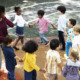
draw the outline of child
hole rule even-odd
[[[63,6],[58,6],[58,8],[57,9],[60,15],[58,21],[58,25],[57,23],[58,27],[58,33],[59,39],[62,44],[62,46],[61,50],[65,50],[65,46],[64,33],[66,29],[66,15],[65,17],[66,8]]]
[[[7,34],[8,36],[7,25],[11,27],[14,27],[14,24],[5,17],[5,7],[4,6],[0,6],[0,70],[1,68],[2,59],[1,54],[1,47],[3,43],[4,39],[6,36]]]
[[[79,75],[80,63],[77,59],[79,54],[78,50],[75,48],[71,48],[70,51],[70,59],[68,59],[64,68],[62,72],[62,74],[66,79],[67,80],[79,80]]]
[[[13,37],[9,36],[6,36],[4,40],[3,55],[4,53],[6,67],[8,71],[8,75],[7,76],[8,80],[16,80],[15,77],[15,66],[17,65],[16,60],[20,60],[19,59],[15,54],[12,48],[13,44]]]
[[[36,71],[40,71],[45,72],[45,70],[40,69],[36,64],[36,56],[35,52],[38,48],[38,46],[36,42],[32,40],[31,40],[27,42],[26,42],[24,46],[23,45],[23,49],[26,53],[23,59],[21,60],[20,61],[20,62],[24,62],[24,74],[25,80],[36,80],[37,73],[36,72]]]
[[[54,28],[56,27],[50,22],[44,18],[44,16],[45,12],[43,10],[39,10],[38,13],[37,12],[39,19],[33,24],[28,26],[32,27],[36,24],[39,24],[39,30],[40,40],[40,44],[43,44],[45,41],[45,45],[46,47],[49,43],[49,40],[47,38],[46,39],[44,35],[46,31],[47,33],[48,29],[48,24],[52,25],[53,29]]]
[[[17,23],[16,30],[16,34],[18,35],[18,39],[17,39],[13,48],[16,50],[18,50],[20,49],[16,47],[17,43],[21,40],[22,45],[24,42],[24,24],[28,24],[27,23],[23,18],[21,14],[22,12],[20,7],[16,7],[14,8],[16,13],[15,20],[13,22],[14,24]]]
[[[74,19],[69,19],[69,23],[68,24],[70,28],[68,31],[67,39],[66,46],[66,57],[69,56],[69,50],[71,46],[72,48],[72,43],[70,39],[70,37],[71,35],[73,39],[75,36],[73,32],[73,28],[76,24],[76,20]]]
[[[49,73],[49,80],[55,80],[59,77],[57,77],[58,72],[58,68],[57,68],[58,66],[61,70],[62,71],[61,63],[60,56],[58,51],[60,47],[60,45],[59,40],[55,39],[51,40],[50,44],[50,48],[51,48],[47,53],[46,60],[47,58],[45,68],[46,68],[48,73]]]
[[[72,47],[77,48],[79,50],[79,54],[80,52],[80,26],[78,25],[73,28],[73,29],[75,36],[73,40],[71,36],[72,46]],[[80,58],[80,54],[79,55]]]

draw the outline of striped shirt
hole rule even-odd
[[[47,70],[49,74],[57,74],[58,70],[57,67],[57,63],[61,63],[60,56],[58,52],[54,50],[49,50],[47,53],[47,57],[46,55],[47,61],[47,66],[48,64],[47,69]]]
[[[51,26],[52,23],[43,17],[44,18],[39,18],[36,22],[36,24],[39,24],[39,33],[43,33],[42,34],[48,31],[48,24],[50,24]]]

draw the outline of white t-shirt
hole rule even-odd
[[[15,15],[15,20],[13,22],[15,25],[17,22],[17,26],[22,27],[24,27],[24,24],[28,25],[28,23],[23,19],[22,15]]]
[[[66,16],[63,14],[64,15],[60,15],[58,21],[58,31],[60,31],[64,32],[63,28],[67,29],[66,28],[66,24],[67,20],[66,22]]]
[[[58,71],[57,64],[57,63],[61,63],[59,52],[58,52],[54,50],[49,50],[47,53],[46,60],[47,58],[47,65],[48,63],[47,69],[48,73],[52,74],[56,74],[58,72],[57,69]]]

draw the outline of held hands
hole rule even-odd
[[[21,60],[20,58],[19,62],[23,62],[22,58]]]
[[[31,28],[34,26],[29,24],[28,23],[30,29]]]
[[[46,73],[46,70],[44,69],[40,69],[40,72],[45,73]]]

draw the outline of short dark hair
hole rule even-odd
[[[20,8],[21,7],[14,7],[15,12],[17,12]]]
[[[74,27],[76,24],[76,20],[74,19],[69,19],[69,20]]]
[[[57,9],[58,10],[62,12],[64,15],[66,11],[66,7],[64,6],[58,6]]]
[[[60,41],[57,39],[52,39],[50,43],[50,47],[53,51],[54,50],[60,45]]]
[[[14,37],[7,35],[4,39],[4,43],[3,41],[4,45],[8,46],[6,45],[10,44],[14,39]]]
[[[22,49],[23,49],[23,51],[27,52],[32,54],[33,53],[38,49],[38,44],[33,40],[29,40],[29,41],[25,43]]]
[[[4,6],[0,6],[0,16],[1,18],[1,14],[5,12],[5,7]]]
[[[45,13],[44,10],[39,10],[37,14],[43,16],[44,16]]]

